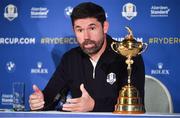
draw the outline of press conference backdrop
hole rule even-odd
[[[78,3],[86,1],[87,0],[0,0],[0,108],[12,108],[12,82],[25,82],[25,102],[26,110],[29,110],[28,99],[29,96],[32,92],[32,85],[36,84],[42,89],[44,88],[51,77],[61,59],[61,56],[67,51],[73,47],[78,46],[71,26],[70,15],[73,9]],[[157,78],[164,83],[171,93],[174,106],[174,112],[180,112],[180,93],[179,95],[180,87],[180,44],[180,1],[178,0],[104,0],[88,0],[98,4],[104,7],[108,21],[110,22],[109,34],[116,40],[121,41],[127,33],[124,26],[130,26],[133,31],[136,40],[146,42],[150,45],[143,55],[145,64],[146,74]]]

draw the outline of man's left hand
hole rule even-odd
[[[82,96],[78,98],[71,99],[67,99],[66,102],[66,104],[64,104],[62,110],[66,111],[81,112],[85,112],[92,111],[94,107],[95,103],[94,99],[91,97],[84,87],[84,86],[82,83],[80,86],[81,93],[82,91]]]

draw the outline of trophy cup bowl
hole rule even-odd
[[[132,85],[131,84],[131,76],[132,68],[131,66],[133,63],[132,57],[134,57],[144,52],[147,48],[147,44],[145,43],[140,42],[136,41],[133,37],[132,30],[128,27],[126,27],[129,33],[125,38],[123,41],[119,42],[112,42],[111,47],[117,54],[125,56],[127,58],[126,60],[128,76],[128,84],[123,87],[122,88],[119,92],[119,96],[117,100],[117,104],[115,106],[115,111],[112,113],[127,114],[141,114],[145,112],[144,106],[142,103],[141,96],[140,98],[139,91]]]

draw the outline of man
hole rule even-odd
[[[65,88],[72,92],[72,99],[67,99],[65,103],[62,108],[63,111],[72,111],[85,112],[89,111],[110,112],[114,111],[114,105],[116,104],[119,91],[127,82],[127,66],[125,63],[126,58],[115,53],[111,48],[111,44],[113,40],[107,33],[109,25],[106,20],[105,13],[102,7],[93,3],[89,2],[85,2],[80,4],[74,8],[71,17],[73,29],[77,38],[77,42],[79,43],[79,47],[73,48],[63,56],[60,64],[56,70],[54,74],[43,91],[39,90],[37,86],[33,85],[34,93],[30,97],[29,101],[31,110],[37,110],[41,109],[46,110],[52,110],[56,105],[53,100],[56,99],[58,93],[64,91]],[[134,60],[132,76],[132,83],[140,92],[141,97],[144,99],[144,77],[145,79],[144,66],[143,61],[141,56],[137,56]]]

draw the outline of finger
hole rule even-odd
[[[30,106],[31,110],[35,110],[43,108],[45,103],[44,101],[41,102],[33,104],[30,104]]]
[[[67,99],[66,102],[73,104],[75,104],[80,102],[80,98],[74,98],[72,99]]]
[[[38,93],[42,91],[37,87],[38,86],[34,84],[33,86],[33,90]]]
[[[39,99],[43,99],[41,96],[35,93],[31,94],[29,98],[30,100]]]
[[[45,101],[42,99],[30,99],[29,102],[30,104],[34,104],[39,103]]]
[[[31,107],[33,104],[38,104],[43,102],[44,105],[44,99],[43,98],[39,98],[39,96],[34,94],[35,95],[31,95],[29,99],[29,103]]]
[[[31,108],[32,111],[34,111],[42,109],[44,107],[38,107],[34,108]]]
[[[30,105],[32,108],[43,107],[45,103],[44,101],[40,102],[31,104]]]
[[[63,107],[66,108],[72,108],[79,107],[79,104],[63,104]]]
[[[64,104],[62,110],[67,111],[79,111],[80,106],[78,105],[80,104]]]
[[[43,97],[43,93],[42,92],[37,86],[37,85],[34,84],[33,87],[34,92],[35,90],[35,94],[39,95],[39,96]]]
[[[44,103],[45,103],[43,98],[38,98],[41,97],[35,94],[32,94],[29,99],[29,103],[31,110],[36,110],[44,107]]]
[[[82,96],[89,94],[88,93],[84,87],[84,84],[81,84],[80,87],[81,93],[82,91]]]
[[[75,112],[80,111],[76,108],[62,108],[63,111],[68,111]]]

